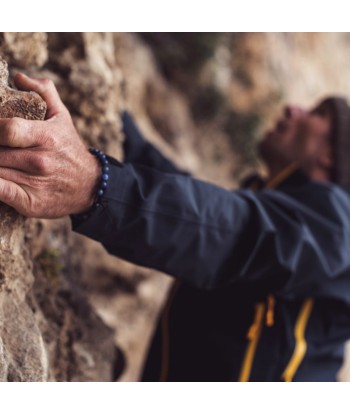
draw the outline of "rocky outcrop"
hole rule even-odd
[[[41,33],[0,33],[0,55],[9,62],[12,76],[18,68],[32,75],[51,78],[55,82],[81,136],[88,145],[96,146],[115,157],[122,158],[122,138],[119,111],[124,108],[129,109],[148,138],[179,166],[191,172],[197,177],[228,187],[234,187],[242,174],[257,165],[254,147],[261,132],[281,110],[282,102],[300,103],[309,106],[328,93],[348,93],[350,78],[347,73],[350,58],[347,52],[350,41],[348,33],[308,33],[185,34]],[[71,232],[69,219],[51,220],[25,220],[6,207],[1,207],[0,217],[0,380],[111,380],[137,380],[139,375],[156,319],[172,280],[156,272],[139,268],[107,254],[99,244]],[[346,371],[342,371],[342,379],[346,379]]]
[[[47,354],[41,333],[32,310],[26,298],[33,284],[32,264],[25,241],[24,220],[9,208],[2,206],[0,214],[0,253],[1,257],[0,270],[0,310],[1,315],[0,338],[0,381],[18,381],[22,380],[35,381],[47,380],[49,367]]]
[[[44,120],[47,107],[45,102],[36,92],[24,92],[15,90],[8,86],[8,78],[9,76],[7,62],[0,58],[0,118],[7,118],[18,117],[31,120]]]
[[[1,321],[0,336],[0,380],[17,381],[21,380],[36,381],[46,380],[48,376],[48,359],[42,336],[26,297],[33,284],[32,265],[25,239],[24,218],[20,217],[17,213],[3,204],[0,208],[0,293]],[[44,119],[46,111],[46,103],[36,94],[16,91],[8,87],[8,72],[7,63],[0,58],[0,118],[20,117],[28,119]]]
[[[9,207],[0,205],[0,321],[0,381],[45,381],[114,380],[115,374],[117,354],[113,338],[113,331],[105,326],[89,304],[85,295],[79,288],[79,284],[70,282],[63,273],[62,258],[64,250],[56,251],[48,245],[42,245],[34,261],[33,252],[35,233],[43,227],[43,223],[26,220]],[[46,111],[46,104],[39,95],[33,92],[20,92],[9,87],[7,63],[0,58],[0,118],[20,117],[30,120],[44,120]],[[60,242],[63,248],[67,242],[62,234],[64,228],[61,224],[59,232],[62,236]],[[68,257],[64,263],[68,265]]]

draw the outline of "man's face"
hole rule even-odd
[[[309,112],[297,106],[289,106],[285,107],[283,115],[276,123],[274,128],[266,133],[263,139],[259,144],[259,153],[272,172],[279,171],[291,163],[297,162],[306,173],[312,176],[314,169],[330,169],[332,165],[332,149],[330,140],[332,124],[332,118],[331,109],[326,105],[322,103]]]

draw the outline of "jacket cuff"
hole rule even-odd
[[[98,241],[105,231],[105,226],[100,227],[103,222],[107,226],[108,218],[109,217],[106,212],[109,200],[117,195],[121,196],[124,192],[124,181],[122,177],[125,174],[123,170],[124,168],[124,164],[110,156],[107,156],[110,168],[108,186],[99,201],[99,206],[93,206],[90,211],[80,214],[73,214],[69,215],[71,220],[72,230],[85,235]]]

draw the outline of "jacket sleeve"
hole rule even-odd
[[[168,173],[189,175],[188,173],[179,169],[157,149],[148,141],[144,138],[134,121],[132,117],[128,112],[124,111],[122,114],[122,122],[125,139],[123,143],[124,155],[124,161],[127,163],[132,163],[142,165]]]
[[[286,292],[300,288],[305,292],[305,287],[311,287],[327,279],[335,277],[349,268],[350,229],[349,224],[349,197],[339,189],[332,190],[314,187],[299,190],[299,198],[274,190],[269,190],[256,193],[249,190],[231,191],[185,176],[164,173],[142,166],[130,164],[121,164],[109,158],[111,165],[110,181],[100,207],[84,221],[72,217],[74,230],[102,243],[109,253],[137,264],[159,270],[201,288],[209,289],[236,282],[262,282],[273,290]],[[305,197],[309,202],[299,202]],[[319,206],[318,212],[313,206]]]

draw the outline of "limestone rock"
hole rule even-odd
[[[89,304],[83,291],[79,289],[79,284],[66,279],[60,261],[67,263],[67,258],[62,259],[67,252],[56,250],[45,242],[46,249],[41,249],[39,255],[32,250],[35,244],[31,239],[37,238],[43,228],[43,221],[26,220],[9,207],[1,205],[0,212],[0,381],[45,381],[49,380],[64,381],[109,381],[114,380],[116,363],[119,358],[113,339],[115,333],[105,326]],[[8,86],[8,72],[7,63],[0,57],[0,117],[20,117],[32,120],[45,118],[46,104],[37,93],[16,91]],[[68,231],[62,232],[68,225],[66,220],[64,227],[60,221],[60,233],[63,240],[59,239],[61,246],[67,246],[66,236]]]
[[[12,209],[2,206],[0,210],[0,255],[1,259],[0,266],[0,314],[1,318],[0,333],[0,374],[0,381],[42,381],[47,379],[48,373],[48,362],[47,353],[35,318],[26,300],[27,295],[33,283],[32,265],[28,253],[28,249],[25,242],[24,219],[16,214]]]
[[[45,117],[47,106],[44,100],[35,92],[26,92],[14,90],[8,86],[8,72],[7,63],[0,56],[0,118],[8,118],[17,117],[34,120],[43,120]]]
[[[0,370],[0,380],[15,381],[42,381],[47,379],[48,373],[48,363],[46,350],[40,332],[33,314],[26,300],[26,296],[33,284],[32,265],[28,253],[28,248],[25,242],[24,219],[11,209],[1,204],[0,209],[0,254],[1,258],[0,267],[0,312],[2,324],[0,330],[0,358],[2,362]],[[31,119],[44,119],[46,110],[46,104],[36,93],[21,93],[8,87],[8,72],[7,63],[0,57],[0,118],[8,118],[16,116]]]
[[[0,34],[0,54],[12,64],[26,69],[30,67],[41,67],[46,62],[48,57],[47,38],[47,34],[40,32],[27,32],[23,33],[19,32],[4,32]]]

